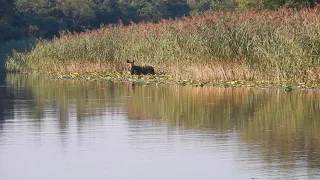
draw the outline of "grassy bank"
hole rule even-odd
[[[20,41],[13,40],[5,42],[7,43],[1,44],[0,45],[0,73],[4,71],[5,69],[5,61],[8,57],[12,57],[14,53],[16,55],[18,52],[23,53],[29,51],[31,48],[35,43],[35,39],[29,38],[21,40],[18,40]],[[17,57],[16,60],[10,67],[10,64],[7,64],[10,68],[11,66],[11,70],[18,70],[18,68],[12,65],[17,65],[17,59],[18,61]]]
[[[219,80],[229,81],[233,80],[282,82],[284,81],[295,82],[320,81],[320,7],[312,9],[305,9],[298,11],[283,9],[278,11],[248,12],[218,12],[192,16],[184,19],[166,20],[156,24],[151,23],[133,24],[129,26],[114,26],[102,27],[97,30],[78,34],[62,33],[60,37],[49,41],[42,40],[37,42],[32,51],[25,53],[15,53],[8,60],[6,66],[8,70],[41,73],[52,75],[62,75],[76,73],[82,74],[90,72],[103,73],[120,73],[125,72],[125,60],[134,60],[139,64],[146,64],[154,66],[157,73],[165,74],[175,79],[202,80],[200,81]]]

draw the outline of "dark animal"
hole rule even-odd
[[[150,74],[154,75],[155,73],[154,68],[151,66],[136,66],[134,65],[134,61],[131,61],[127,60],[127,61],[129,68],[128,68],[132,76],[133,75],[139,75],[143,74],[144,75]]]

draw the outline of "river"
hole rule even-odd
[[[113,179],[162,180],[169,179],[178,180],[199,179],[203,180],[224,179],[240,180],[253,179],[320,179],[320,92],[312,91],[298,91],[286,92],[282,90],[251,88],[226,88],[165,85],[136,85],[129,83],[93,82],[68,80],[54,80],[39,76],[8,74],[0,79],[0,172],[1,180],[13,180],[24,179],[41,180],[74,179],[81,180],[91,179],[98,180]]]

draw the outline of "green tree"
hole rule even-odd
[[[215,0],[211,5],[211,6],[210,10],[214,11],[221,10],[236,10],[238,6],[238,2],[237,4],[236,0]]]
[[[320,3],[320,1],[314,0],[286,0],[284,6],[284,7],[293,8],[311,7],[314,7],[319,1]]]
[[[49,38],[56,34],[63,27],[63,23],[61,19],[62,18],[61,13],[57,6],[57,0],[15,0],[15,6],[17,11],[20,15],[20,24],[25,24],[24,28],[27,33],[30,37],[39,37]]]
[[[311,7],[315,6],[317,0],[237,0],[238,5],[240,10],[253,9],[268,9],[275,10],[284,7],[296,8]]]
[[[170,18],[181,17],[189,15],[190,8],[189,7],[186,0],[156,0],[155,2],[156,6],[163,10],[163,17],[166,18]]]
[[[64,21],[68,24],[71,31],[80,31],[84,30],[89,23],[89,20],[93,20],[95,17],[95,13],[93,7],[93,3],[89,0],[61,0],[63,1],[58,1],[58,6],[57,6],[62,12],[64,16]]]
[[[0,10],[0,20],[2,20],[6,17],[13,14],[13,10],[14,6],[13,5],[13,1],[11,0],[0,0],[0,5],[1,3]]]
[[[15,24],[15,20],[14,18],[15,14],[14,9],[14,5],[12,0],[0,0],[0,5],[1,3],[0,10],[0,44],[6,41],[13,39],[18,39],[21,37],[21,33],[19,29],[14,27],[13,24]]]
[[[237,4],[236,0],[188,0],[187,2],[189,6],[192,11],[201,12],[209,11],[226,10],[234,10],[237,8]]]
[[[106,24],[115,23],[122,19],[121,13],[120,13],[118,0],[92,0],[93,10],[94,8],[95,14],[95,26],[99,26],[101,24]]]
[[[191,10],[199,12],[203,12],[211,9],[212,4],[216,1],[214,0],[188,0],[187,2],[189,6],[191,9]]]
[[[52,16],[55,12],[56,8],[57,0],[15,0],[15,7],[18,12],[25,14],[31,14],[33,13],[42,16]]]
[[[140,21],[157,21],[161,19],[162,18],[169,18],[182,17],[189,14],[189,8],[188,4],[186,0],[137,0],[133,1],[127,0],[119,0],[119,4],[121,11],[126,18],[135,21],[135,22]]]

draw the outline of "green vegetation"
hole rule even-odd
[[[179,80],[191,81],[200,80],[204,83],[210,80],[235,81],[233,80],[283,82],[310,82],[319,80],[319,8],[316,0],[195,0],[102,0],[64,0],[1,0],[0,15],[0,69],[3,69],[3,61],[7,56],[6,68],[10,71],[41,73],[57,76],[91,72],[104,73],[114,73],[118,74],[126,71],[124,62],[128,59],[139,63],[155,66],[157,72]],[[36,42],[31,52],[25,53]],[[182,18],[174,20],[167,19]],[[273,11],[263,11],[267,9]]]
[[[273,10],[285,7],[295,8],[312,7],[316,5],[317,0],[225,0],[76,0],[78,1],[70,0],[0,0],[0,44],[10,40],[20,40],[26,38],[33,38],[37,37],[46,38],[51,38],[58,34],[59,30],[65,30],[81,32],[87,29],[94,29],[99,28],[101,24],[112,24],[120,22],[124,24],[130,24],[131,21],[136,23],[144,21],[148,21],[157,22],[162,19],[174,18],[187,16],[195,12],[199,12],[223,10],[234,10],[261,9],[271,9]]]
[[[19,52],[25,52],[30,50],[31,48],[35,43],[35,39],[33,39],[29,38],[31,39],[18,40],[20,41],[12,40],[8,41],[0,45],[0,73],[2,73],[5,69],[5,62],[1,59],[7,59],[8,57],[16,55]],[[12,68],[17,69],[19,69],[19,67],[13,67],[18,64],[13,64],[12,63]],[[9,66],[11,66],[10,64],[6,64]]]
[[[125,72],[125,63],[127,59],[154,66],[157,74],[165,74],[176,79],[209,81],[210,80],[222,80],[229,81],[234,80],[284,82],[304,82],[319,81],[320,45],[320,7],[310,9],[303,9],[298,11],[287,9],[283,9],[276,11],[270,11],[222,12],[208,13],[175,20],[163,20],[158,23],[148,23],[132,24],[128,26],[104,26],[100,29],[76,34],[66,32],[61,34],[59,38],[55,38],[51,41],[39,40],[30,53],[15,53],[7,62],[8,70],[50,74],[56,76],[78,73],[94,72],[99,73],[120,73]]]

